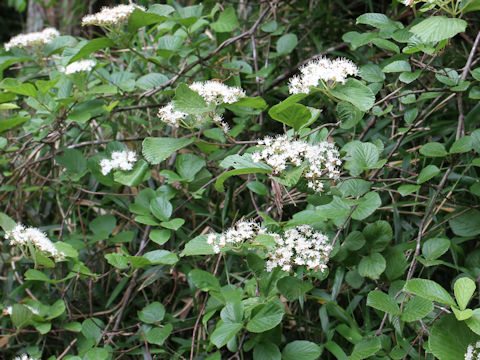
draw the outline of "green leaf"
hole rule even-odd
[[[136,162],[132,170],[128,171],[114,171],[114,181],[124,185],[133,187],[137,186],[144,181],[146,175],[148,175],[148,168],[149,170],[148,164],[145,160],[141,159]]]
[[[147,324],[151,324],[162,321],[165,315],[165,309],[163,305],[159,302],[154,302],[146,306],[140,311],[137,312],[139,319],[143,322]]]
[[[260,97],[246,97],[242,98],[236,102],[227,106],[232,107],[248,107],[256,109],[262,109],[266,108],[267,105],[264,99]]]
[[[456,306],[455,302],[451,296],[442,286],[435,282],[431,280],[425,279],[410,279],[405,285],[404,289],[412,294],[417,295],[429,300],[452,306]]]
[[[217,179],[215,183],[215,189],[220,192],[224,191],[223,183],[229,178],[236,175],[250,174],[257,173],[269,173],[272,171],[262,168],[255,167],[253,168],[246,168],[231,170],[225,173],[224,173],[219,177]]]
[[[151,264],[156,265],[161,264],[172,265],[179,261],[177,255],[169,251],[165,250],[152,250],[154,251],[147,252],[143,257],[149,260]]]
[[[438,258],[442,255],[449,249],[450,245],[450,240],[443,238],[431,238],[424,243],[422,247],[422,253],[424,257],[428,260],[434,260]]]
[[[96,217],[95,219],[90,222],[89,227],[92,232],[96,235],[98,234],[105,235],[105,238],[106,237],[112,233],[116,226],[116,220],[114,216],[109,214],[105,215],[104,215]]]
[[[153,164],[158,164],[169,157],[175,152],[192,143],[194,139],[190,138],[183,138],[179,139],[173,138],[150,138],[145,138],[142,144],[142,152],[147,161]]]
[[[157,73],[150,73],[140,77],[136,82],[136,86],[144,90],[149,90],[160,86],[164,84],[169,81],[168,77],[163,74]]]
[[[288,54],[292,52],[294,50],[298,43],[298,39],[296,35],[294,34],[289,33],[282,36],[277,40],[276,49],[278,54]]]
[[[416,35],[420,39],[424,42],[437,42],[454,37],[457,34],[466,30],[467,22],[461,19],[455,18],[449,18],[442,16],[433,16],[428,18],[413,26],[409,31]]]
[[[369,192],[359,201],[361,201],[356,208],[352,214],[352,218],[356,220],[362,220],[366,218],[372,214],[377,209],[382,205],[380,197],[377,192]]]
[[[372,40],[373,44],[380,48],[394,52],[398,54],[400,53],[400,48],[394,43],[388,40],[380,38],[376,38]]]
[[[171,216],[173,210],[173,206],[164,196],[160,196],[155,198],[150,201],[150,210],[155,217],[161,221],[168,221]]]
[[[449,221],[450,227],[455,235],[460,236],[466,237],[475,236],[480,234],[480,210],[473,209],[457,217],[453,218]]]
[[[235,155],[231,155],[226,157],[219,165],[220,167],[225,169],[229,167],[232,167],[236,169],[240,169],[257,168],[272,171],[271,167],[261,162],[254,162],[252,159],[251,154],[245,154],[241,156],[237,154]]]
[[[242,329],[243,325],[242,323],[223,323],[216,327],[216,328],[213,332],[210,337],[210,341],[216,346],[220,348],[225,345]]]
[[[178,173],[182,178],[186,179],[190,182],[194,180],[196,174],[206,165],[206,161],[198,156],[190,153],[186,153],[184,154],[180,154],[176,159],[176,169]]]
[[[253,351],[253,360],[281,360],[282,356],[282,355],[277,345],[271,342],[261,342],[257,344],[256,344]]]
[[[396,29],[403,28],[403,25],[399,22],[394,21],[389,18],[385,15],[380,13],[365,13],[357,18],[356,23],[359,24],[363,24],[370,25],[377,28],[384,29]]]
[[[81,323],[74,321],[76,322],[71,322],[64,325],[63,324],[63,328],[73,332],[77,332],[77,333],[81,331],[82,327]]]
[[[471,309],[459,310],[455,307],[451,307],[452,310],[456,318],[460,321],[464,321],[472,317],[473,315],[473,310]]]
[[[349,78],[345,84],[338,84],[334,89],[330,90],[333,96],[341,100],[349,102],[355,106],[360,110],[365,112],[371,109],[375,101],[375,96],[371,90],[357,79]]]
[[[37,91],[33,85],[29,83],[20,83],[18,80],[10,78],[5,78],[0,84],[0,89],[4,89],[12,93],[28,96],[30,96],[36,98],[38,94],[37,95]]]
[[[394,60],[396,61],[391,61],[387,63],[382,67],[382,71],[385,73],[406,72],[411,72],[411,67],[409,63],[407,61],[403,60]]]
[[[293,104],[285,108],[282,104],[281,106],[277,105],[273,106],[269,111],[269,114],[273,119],[286,124],[287,125],[294,128],[296,132],[297,131],[310,121],[308,120],[311,118],[311,114],[307,107],[303,105],[299,104]]]
[[[211,290],[220,291],[220,284],[217,278],[210,273],[202,270],[195,269],[188,272],[188,277],[193,283],[196,287],[203,291],[209,291]]]
[[[96,38],[91,40],[81,48],[78,51],[75,55],[71,57],[67,64],[67,65],[72,63],[85,57],[96,51],[114,46],[115,44],[113,41],[107,38]]]
[[[175,218],[173,219],[165,222],[165,221],[160,223],[161,226],[165,228],[170,229],[175,231],[179,229],[185,222],[185,220],[181,218]]]
[[[50,306],[46,317],[47,320],[51,320],[56,318],[60,316],[64,313],[66,309],[65,302],[61,299],[60,299]]]
[[[235,28],[240,27],[233,7],[230,7],[221,12],[217,21],[210,24],[210,26],[215,32],[221,33],[232,32]]]
[[[282,360],[314,360],[319,358],[322,352],[322,349],[323,348],[312,342],[303,340],[297,340],[287,344],[284,348],[282,352]]]
[[[278,303],[279,302],[272,301],[263,306],[260,311],[256,313],[252,319],[247,323],[246,329],[251,332],[256,333],[261,333],[272,329],[278,325],[281,321],[283,317],[284,313],[283,306]]]
[[[71,174],[81,175],[85,173],[87,169],[87,161],[83,155],[82,152],[76,149],[67,149],[63,151],[63,155],[59,155],[55,156],[55,160]]]
[[[451,314],[449,315],[445,315],[436,321],[430,331],[428,346],[433,355],[440,360],[457,360],[462,359],[467,349],[468,345],[475,344],[479,337],[471,331],[464,322],[457,321],[455,317]]]
[[[407,84],[409,84],[414,81],[420,76],[421,72],[422,71],[418,70],[414,72],[405,71],[407,72],[402,72],[399,77],[399,80]]]
[[[419,151],[422,155],[429,157],[445,157],[447,154],[445,147],[443,144],[436,142],[429,142],[421,147]]]
[[[27,326],[31,323],[33,319],[33,315],[31,311],[26,307],[24,305],[18,304],[13,304],[12,309],[11,320],[13,324],[17,329],[21,329]]]
[[[415,296],[414,298],[410,299],[404,308],[401,317],[402,321],[410,322],[417,321],[422,319],[434,310],[433,302],[420,296]]]
[[[355,345],[352,354],[350,355],[349,360],[358,360],[365,359],[377,353],[381,348],[380,338],[376,337],[371,339],[365,339]]]
[[[127,29],[131,33],[135,32],[142,27],[162,22],[168,18],[153,12],[145,12],[138,8],[136,8],[131,14],[128,20]]]
[[[199,235],[190,241],[186,244],[184,249],[179,256],[205,255],[210,255],[215,254],[213,247],[206,243],[207,235]]]
[[[154,344],[159,346],[163,345],[165,341],[171,333],[173,329],[173,325],[169,323],[162,327],[155,327],[149,330],[145,335],[145,337],[148,343]]]
[[[367,298],[367,305],[381,311],[386,312],[393,315],[400,315],[400,310],[395,300],[390,296],[378,290],[370,291]]]
[[[105,259],[107,259],[107,262],[113,266],[119,269],[124,269],[128,268],[128,259],[124,255],[117,253],[113,253],[109,254],[105,254]]]
[[[350,143],[350,148],[348,148],[347,152],[349,156],[345,165],[346,168],[350,170],[351,174],[355,176],[360,174],[364,170],[368,170],[376,167],[379,159],[379,153],[378,149],[374,144],[370,143],[364,143],[357,141]]]
[[[364,246],[366,241],[365,238],[361,232],[357,231],[353,231],[348,234],[348,235],[345,240],[343,246],[345,246],[348,250],[352,251],[356,251],[360,249]]]
[[[337,105],[336,110],[341,123],[340,127],[343,129],[348,129],[352,128],[358,124],[362,120],[364,113],[357,108],[351,104],[347,102],[339,102]]]
[[[358,266],[358,270],[359,274],[363,277],[368,277],[374,280],[378,280],[380,276],[385,270],[386,266],[386,262],[384,258],[380,253],[374,253],[370,255],[362,258]]]
[[[473,313],[471,317],[465,320],[465,322],[470,329],[475,333],[478,335],[480,335],[480,308],[478,308],[473,310]]]
[[[96,342],[97,342],[101,339],[102,335],[102,330],[99,325],[100,325],[100,321],[98,319],[94,318],[87,318],[82,324],[82,328],[81,332],[83,336],[84,336],[88,339],[92,339]]]
[[[470,136],[463,136],[454,142],[451,147],[449,151],[450,154],[457,153],[461,153],[468,152],[473,149],[472,148],[472,140]]]
[[[172,101],[175,110],[183,112],[189,114],[201,114],[212,110],[213,108],[211,106],[209,107],[202,97],[196,92],[190,89],[184,82],[178,85],[175,91],[175,96]]]
[[[467,277],[461,277],[455,281],[454,286],[454,290],[455,298],[460,309],[460,310],[464,310],[468,304],[476,289],[476,285],[474,281]]]
[[[340,185],[339,189],[343,196],[344,197],[355,196],[359,196],[363,195],[371,188],[372,184],[371,182],[361,179],[347,179]]]
[[[312,283],[308,281],[299,279],[291,276],[288,276],[281,279],[277,282],[277,287],[282,294],[287,300],[292,301],[296,300],[307,292],[313,288]]]
[[[2,212],[0,212],[0,226],[5,232],[8,231],[9,231],[16,227],[17,223],[11,218],[6,214]]]
[[[87,351],[84,357],[84,360],[107,360],[110,356],[108,351],[106,349],[102,348],[92,348]]]
[[[402,197],[405,196],[406,196],[419,190],[421,186],[419,185],[408,184],[404,185],[401,185],[398,189],[398,191]]]
[[[259,181],[249,181],[251,182],[247,183],[247,188],[253,192],[259,195],[265,196],[268,194],[268,190],[267,186],[263,183]]]
[[[57,281],[50,279],[47,275],[40,271],[35,269],[30,269],[25,272],[25,280],[32,281],[37,281],[46,282],[50,283],[55,284]]]
[[[152,241],[159,245],[163,245],[169,240],[171,235],[171,231],[167,230],[161,230],[155,229],[150,232],[149,237]]]
[[[421,171],[419,175],[417,180],[417,184],[421,184],[431,179],[440,173],[440,169],[437,166],[433,165],[429,165],[424,168]]]
[[[243,320],[244,307],[243,303],[240,301],[236,301],[232,302],[228,302],[225,306],[221,311],[220,315],[222,320],[226,323],[239,323]]]

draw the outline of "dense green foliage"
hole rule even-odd
[[[88,39],[62,34],[43,44],[19,47],[13,40],[0,53],[0,225],[3,230],[0,251],[0,357],[8,359],[24,354],[43,359],[296,359],[417,359],[464,360],[480,338],[480,308],[476,281],[480,275],[480,181],[480,49],[479,0],[392,1],[273,1],[189,3],[142,1],[124,22],[87,28],[94,36]],[[322,56],[352,60],[328,63],[330,71],[306,90],[300,85],[313,79],[318,68],[308,70],[309,62]],[[316,236],[322,244],[302,264],[302,246]],[[296,240],[289,250],[298,260],[281,264],[282,243]],[[268,154],[269,145],[280,135],[283,145]],[[117,155],[128,150],[130,158],[114,162]],[[232,231],[241,222],[253,232]],[[224,95],[209,100],[213,87]],[[274,154],[292,154],[288,159],[271,159]],[[347,66],[341,73],[331,73],[340,64]],[[194,83],[213,80],[211,87]]]

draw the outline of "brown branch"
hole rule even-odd
[[[149,97],[154,95],[160,91],[172,85],[184,74],[196,66],[211,58],[219,52],[225,48],[239,40],[252,35],[260,24],[263,19],[268,13],[272,7],[267,7],[260,15],[253,25],[250,29],[241,34],[226,40],[222,43],[214,50],[205,56],[198,59],[187,66],[180,70],[178,74],[173,77],[166,83],[158,87],[148,91],[140,95],[140,98]],[[273,3],[277,3],[278,0],[273,1]]]

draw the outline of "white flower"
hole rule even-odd
[[[174,108],[173,103],[170,102],[165,106],[159,109],[158,114],[160,120],[172,126],[173,127],[179,127],[179,124],[186,118],[187,114],[180,111],[178,111],[174,110]]]
[[[26,354],[22,354],[21,356],[13,358],[15,359],[13,360],[36,360],[36,359],[31,357]]]
[[[122,170],[127,171],[132,170],[134,165],[137,160],[136,152],[131,151],[114,151],[111,155],[111,159],[103,159],[100,161],[101,171],[103,175],[107,175],[110,171],[115,170]]]
[[[240,99],[246,96],[244,91],[241,88],[228,86],[218,81],[210,80],[211,81],[199,82],[195,82],[189,86],[191,90],[195,91],[204,99],[207,104],[215,103],[217,105],[222,103],[226,103],[231,104],[236,102]]]
[[[285,135],[273,139],[269,137],[258,141],[258,145],[264,145],[264,149],[251,155],[254,162],[258,162],[263,161],[274,169],[274,173],[278,174],[286,169],[288,165],[299,166],[306,165],[302,174],[307,181],[307,186],[316,191],[323,191],[323,185],[321,178],[325,176],[331,179],[338,179],[340,172],[338,166],[342,164],[339,153],[334,144],[327,141],[323,141],[317,144],[311,144],[298,140],[291,140]]]
[[[464,355],[464,360],[480,360],[480,341],[477,341],[474,347],[472,344],[468,345],[466,353]]]
[[[325,84],[332,83],[345,83],[348,75],[354,76],[358,75],[358,67],[351,61],[344,58],[338,58],[332,61],[324,57],[320,57],[309,62],[300,69],[300,75],[293,76],[289,81],[289,90],[290,94],[304,93],[308,94],[311,88],[317,86],[322,80]]]
[[[313,228],[307,225],[302,225],[292,229],[286,230],[283,236],[278,235],[274,237],[277,246],[268,255],[269,259],[266,264],[266,270],[271,272],[274,268],[279,267],[285,271],[290,271],[294,265],[299,266],[305,266],[310,269],[319,270],[323,272],[327,269],[327,265],[332,247],[327,236],[319,232],[314,231]]]
[[[66,68],[60,70],[66,74],[72,74],[78,72],[87,71],[87,72],[92,70],[96,63],[92,60],[79,60],[81,61],[76,61],[66,66]]]
[[[49,42],[54,38],[60,35],[60,34],[56,29],[52,28],[47,28],[40,32],[34,32],[26,34],[20,34],[11,38],[9,42],[4,44],[5,50],[8,51],[14,47],[24,48],[32,46],[40,46],[44,45]]]
[[[402,0],[401,2],[406,6],[412,6],[416,4],[416,3],[423,2],[429,3],[431,4],[436,2],[436,0]]]
[[[63,258],[65,255],[57,250],[52,242],[48,238],[45,233],[36,228],[26,228],[21,224],[17,224],[13,229],[5,233],[5,239],[10,240],[10,245],[28,246],[29,244],[33,245],[36,249],[45,254],[57,258]]]
[[[253,240],[257,236],[261,229],[261,228],[256,222],[252,221],[240,221],[223,233],[219,235],[213,234],[209,234],[207,237],[207,244],[213,246],[214,253],[219,253],[221,249],[228,245],[234,246],[243,243],[248,240]]]
[[[118,25],[123,23],[128,20],[132,12],[137,8],[145,12],[145,8],[141,6],[133,4],[128,5],[119,5],[113,8],[103,7],[101,11],[95,14],[91,14],[83,17],[82,22],[82,26],[90,25],[94,25],[98,26],[107,27],[114,25]]]
[[[8,306],[6,307],[2,310],[2,314],[4,315],[8,315],[11,316],[12,314],[12,306]]]

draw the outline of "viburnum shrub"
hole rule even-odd
[[[2,240],[0,248],[0,354],[2,359],[270,359],[299,360],[322,359],[412,359],[471,360],[480,358],[480,308],[476,282],[480,275],[480,168],[480,47],[479,0],[390,1],[254,1],[156,4],[146,1],[102,9],[96,14],[85,14],[80,25],[91,38],[74,37],[51,28],[13,37],[0,53],[0,191]]]

